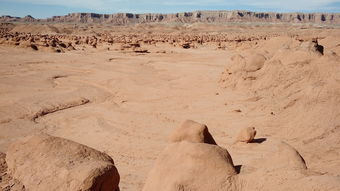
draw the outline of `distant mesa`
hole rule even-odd
[[[132,24],[137,23],[155,23],[159,22],[190,23],[200,22],[207,23],[216,23],[239,22],[269,22],[278,23],[282,22],[305,23],[334,24],[340,24],[340,13],[285,13],[263,12],[256,12],[239,10],[229,11],[223,10],[225,11],[202,11],[186,12],[170,14],[148,13],[141,14],[125,13],[106,14],[88,13],[73,13],[63,16],[55,16],[45,19],[36,19],[29,15],[22,18],[9,16],[8,15],[0,17],[0,22],[41,22],[72,23],[108,23],[116,25]]]

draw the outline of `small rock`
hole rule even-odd
[[[242,129],[238,134],[238,135],[235,142],[244,142],[249,143],[253,141],[255,137],[256,133],[255,127],[249,127]]]

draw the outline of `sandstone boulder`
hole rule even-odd
[[[203,124],[201,124],[191,120],[185,120],[187,121],[183,122],[181,126],[174,131],[170,137],[170,142],[175,142],[186,141],[196,143],[201,143],[216,144],[215,140],[209,132],[207,126]]]
[[[255,137],[256,133],[255,127],[246,127],[248,128],[241,129],[236,139],[236,142],[244,142],[249,143],[253,141]]]
[[[115,191],[119,190],[118,186],[120,177],[111,157],[106,154],[81,144],[61,138],[45,135],[35,135],[21,140],[11,145],[8,150],[6,157],[6,161],[8,165],[8,169],[12,176],[22,182],[26,189],[39,191],[54,190],[74,190],[83,191],[87,190],[104,191]]]
[[[182,141],[184,142],[174,143],[169,145],[158,158],[153,168],[150,172],[143,189],[145,191],[160,191],[158,190],[167,191],[190,191],[188,190],[203,191],[212,190],[217,191],[222,190],[226,191],[231,190],[236,190],[235,178],[236,173],[232,159],[227,150],[215,145],[200,143],[193,143]]]
[[[266,62],[266,57],[263,55],[254,51],[246,51],[241,55],[237,54],[232,57],[231,60],[233,62],[230,72],[234,73],[235,72],[254,72],[261,69],[263,67],[265,60]]]
[[[317,53],[323,55],[324,53],[324,47],[322,45],[318,44],[318,40],[314,38],[306,40],[305,39],[303,40],[299,39],[299,40],[301,43],[299,48],[298,49],[307,51]]]
[[[267,169],[275,169],[296,170],[306,170],[307,168],[305,161],[298,151],[294,148],[288,144],[284,142],[280,142],[277,146],[276,151],[268,160],[269,162],[266,164],[270,164],[270,167],[267,167]]]

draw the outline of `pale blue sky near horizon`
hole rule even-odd
[[[171,13],[200,10],[244,10],[264,12],[331,12],[340,13],[340,0],[255,0],[189,0],[0,0],[0,15],[22,16],[30,15],[36,18],[44,18],[76,12],[82,12],[105,13],[109,14],[121,12],[138,13]]]

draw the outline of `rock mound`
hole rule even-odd
[[[270,168],[271,169],[275,169],[296,170],[306,170],[307,168],[305,161],[298,151],[294,148],[288,144],[284,142],[280,142],[277,146],[276,152],[268,159],[269,162],[265,164],[270,164],[270,167],[266,168],[266,169]]]
[[[301,43],[300,48],[302,50],[311,51],[309,52],[314,52],[318,53],[322,55],[324,54],[324,47],[322,45],[318,44],[318,42],[317,38],[305,39],[300,39],[302,38],[298,39]]]
[[[27,190],[33,190],[88,190],[105,190],[109,191],[118,190],[119,176],[118,172],[111,157],[103,153],[91,148],[66,139],[45,135],[36,135],[24,139],[13,144],[9,147],[6,158],[8,169],[12,176],[22,182]]]
[[[150,172],[143,189],[145,191],[160,191],[158,190],[169,191],[178,190],[185,191],[194,190],[198,191],[215,190],[215,191],[222,190],[236,190],[235,177],[236,173],[232,159],[227,150],[215,145],[200,143],[192,143],[183,141],[185,142],[174,143],[169,145],[158,158],[153,168]]]
[[[256,131],[254,127],[249,127],[241,129],[239,133],[236,138],[236,142],[244,142],[249,143],[253,141],[255,137],[256,133]]]
[[[241,71],[250,72],[254,72],[262,68],[266,60],[265,56],[256,52],[250,51],[246,51],[240,55],[236,55],[232,57],[232,61],[234,61],[238,64],[232,68],[230,72],[236,72]]]
[[[243,104],[253,112],[263,114],[263,126],[268,126],[265,134],[281,137],[297,146],[304,155],[310,169],[307,169],[306,164],[300,154],[293,148],[285,143],[280,143],[274,146],[267,143],[269,152],[256,156],[253,163],[241,163],[242,167],[239,177],[244,176],[248,185],[245,190],[270,190],[274,188],[278,190],[333,190],[339,184],[328,180],[320,172],[333,171],[331,176],[338,173],[332,170],[337,162],[322,163],[321,160],[329,157],[339,149],[333,144],[340,132],[338,127],[340,111],[338,107],[339,103],[340,87],[338,83],[339,75],[338,71],[339,67],[338,47],[335,42],[331,43],[336,37],[321,38],[316,35],[311,36],[286,36],[274,37],[258,43],[248,50],[262,55],[266,58],[261,68],[257,70],[247,70],[243,66],[247,57],[244,52],[237,52],[236,56],[228,63],[220,81],[223,87],[232,89],[237,94],[245,97]],[[243,147],[252,149],[251,155],[253,155],[256,144]],[[248,155],[241,153],[245,161],[249,161]],[[238,157],[237,152],[233,152],[233,156]],[[258,147],[263,149],[264,144]],[[333,178],[338,181],[338,177]]]
[[[256,78],[253,74],[263,68],[264,64],[267,60],[265,56],[261,53],[256,51],[250,50],[249,50],[241,53],[242,54],[237,54],[231,57],[230,60],[231,65],[224,71],[220,80],[220,83],[224,85],[224,86],[228,86],[233,88],[237,87],[241,82],[243,86],[247,86],[251,81],[256,80]]]
[[[242,190],[296,190],[337,190],[340,184],[339,177],[324,174],[307,169],[306,163],[297,150],[285,142],[274,140],[270,140],[259,147],[253,147],[252,151],[252,155],[258,155],[256,156],[248,156],[249,158],[253,158],[253,161],[247,164],[242,164],[241,172],[238,175],[238,183],[242,185]]]
[[[172,142],[177,142],[186,141],[194,143],[204,143],[217,145],[214,139],[211,134],[210,134],[206,125],[198,123],[194,121],[190,120],[186,120],[186,121],[182,123],[182,125],[173,132],[169,139]]]

